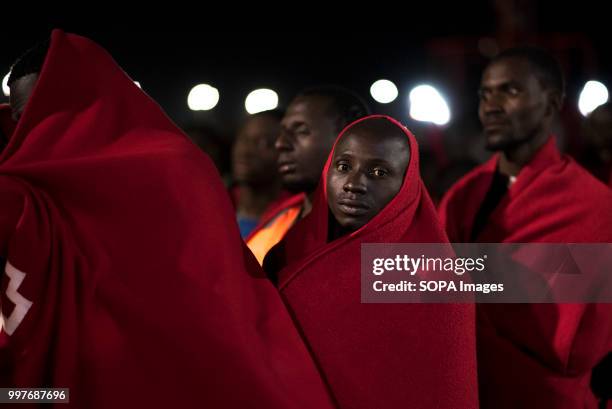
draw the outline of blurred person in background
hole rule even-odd
[[[584,154],[580,157],[580,163],[596,177],[608,186],[612,187],[612,102],[608,102],[596,108],[588,115],[584,123],[584,133],[586,146]]]
[[[368,114],[369,109],[360,97],[348,90],[335,86],[320,86],[302,91],[290,103],[281,122],[281,131],[276,141],[275,146],[279,154],[277,162],[283,188],[294,194],[268,212],[251,234],[246,239],[247,243],[261,265],[269,250],[280,241],[296,221],[306,216],[310,211],[312,204],[312,196],[317,186],[326,159],[339,132],[349,123]]]
[[[281,110],[270,110],[251,115],[247,118],[238,131],[232,150],[232,164],[231,162],[233,186],[231,190],[231,194],[236,210],[237,219],[242,237],[248,236],[258,223],[260,218],[268,207],[278,200],[281,189],[280,175],[277,170],[277,163],[278,153],[275,148],[275,142],[280,132],[280,124],[284,114]]]

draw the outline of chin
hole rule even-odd
[[[303,193],[301,192],[309,193],[315,190],[316,186],[316,182],[314,185],[309,181],[304,180],[298,177],[294,177],[298,175],[294,175],[282,176],[282,185],[284,189],[292,193]]]
[[[486,135],[486,141],[485,148],[490,151],[502,151],[512,145],[511,141],[503,135],[499,134]]]
[[[366,224],[361,220],[359,220],[341,215],[340,217],[336,217],[342,229],[348,233],[354,232],[358,230]]]

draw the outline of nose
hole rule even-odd
[[[343,186],[344,191],[348,193],[352,193],[363,194],[367,193],[366,176],[361,172],[355,171],[350,173],[347,177],[345,182]]]
[[[503,113],[502,105],[500,100],[495,93],[493,93],[485,98],[481,99],[480,104],[480,110],[482,114],[487,115],[493,115]]]
[[[292,150],[292,145],[289,136],[286,131],[281,131],[277,137],[275,141],[274,148],[279,152],[288,151]]]

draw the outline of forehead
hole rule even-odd
[[[236,137],[236,141],[248,141],[250,140],[255,141],[264,139],[267,140],[275,140],[280,132],[280,123],[272,118],[266,117],[254,117],[247,120],[238,131]]]
[[[493,62],[487,67],[483,73],[480,85],[492,87],[511,82],[525,84],[539,84],[537,74],[535,70],[529,62],[525,59],[517,57],[509,57]]]
[[[247,119],[243,125],[241,129],[242,132],[256,132],[261,131],[265,132],[275,130],[279,125],[279,121],[271,117],[267,116],[255,116]]]
[[[372,130],[356,127],[348,130],[338,142],[334,153],[334,157],[348,154],[364,160],[375,160],[391,162],[408,162],[409,156],[409,146],[407,136],[395,133],[385,132],[384,130],[376,132]]]
[[[283,119],[283,124],[287,124],[293,121],[299,120],[304,121],[317,121],[330,118],[330,102],[327,97],[319,96],[302,96],[293,100],[289,106]]]

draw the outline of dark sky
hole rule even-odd
[[[281,105],[286,105],[294,94],[303,87],[323,83],[336,83],[353,89],[369,100],[375,111],[390,113],[405,120],[407,94],[411,86],[423,81],[429,81],[441,87],[450,99],[453,110],[467,114],[473,114],[478,76],[487,59],[477,52],[477,41],[483,37],[496,37],[503,23],[493,1],[454,2],[455,6],[444,6],[442,16],[436,3],[422,11],[406,13],[405,31],[386,31],[362,25],[342,27],[332,31],[300,32],[277,27],[275,31],[208,30],[197,27],[153,24],[138,27],[131,23],[91,24],[78,19],[54,18],[31,23],[27,29],[11,27],[7,24],[0,26],[0,72],[4,75],[17,56],[56,27],[89,37],[107,49],[124,69],[182,126],[198,119],[226,128],[233,126],[244,114],[244,99],[251,90],[261,87],[272,88],[279,93]],[[568,91],[574,92],[583,79],[595,76],[604,80],[611,78],[612,66],[605,38],[598,34],[594,22],[598,10],[573,7],[551,13],[545,3],[517,1],[530,9],[524,12],[518,7],[517,20],[529,28],[529,38],[556,47],[555,54],[565,58],[570,74]],[[191,86],[201,82],[209,83],[220,90],[220,103],[214,110],[196,117],[187,109],[186,98]],[[382,78],[392,79],[400,89],[400,99],[389,105],[376,104],[369,96],[369,87],[373,81]],[[457,54],[456,44],[464,44],[464,57]],[[581,38],[579,45],[570,44],[577,38]],[[582,44],[591,44],[585,52]]]

